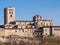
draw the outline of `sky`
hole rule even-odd
[[[32,20],[34,15],[39,14],[41,16],[42,16],[43,19],[52,20],[53,21],[53,25],[60,25],[60,0],[0,0],[0,25],[4,24],[4,8],[6,8],[10,6],[16,9],[16,20]]]

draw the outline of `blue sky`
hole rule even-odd
[[[37,14],[41,15],[43,18],[44,19],[49,19],[47,20],[52,19],[53,21],[53,25],[60,25],[60,0],[0,0],[0,25],[3,24],[4,24],[4,8],[7,7],[11,6],[15,8],[16,8],[16,20],[32,20],[33,16]]]

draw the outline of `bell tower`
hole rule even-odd
[[[9,7],[8,8],[4,8],[4,24],[10,24],[10,23],[15,21],[15,8]]]

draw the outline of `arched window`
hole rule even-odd
[[[12,15],[9,16],[12,17]]]

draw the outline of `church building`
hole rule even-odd
[[[4,24],[2,25],[0,25],[0,41],[4,42],[8,40],[9,38],[9,36],[13,36],[24,37],[28,37],[33,38],[34,36],[38,37],[36,36],[44,36],[42,37],[47,36],[52,36],[52,35],[56,37],[59,36],[60,36],[60,26],[54,26],[52,20],[45,20],[41,17],[43,16],[37,15],[33,16],[33,20],[16,20],[15,17],[15,8],[9,7],[8,8],[4,8]]]

